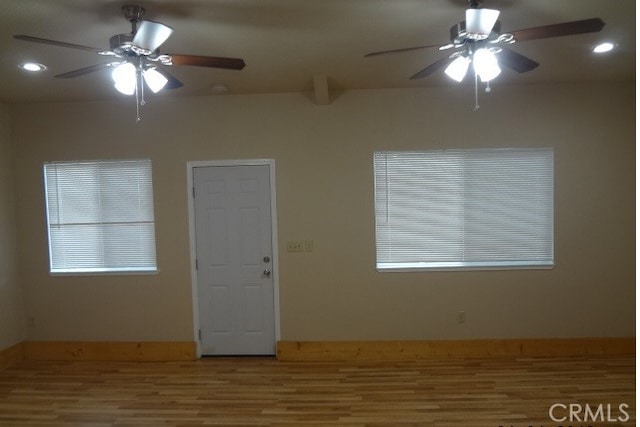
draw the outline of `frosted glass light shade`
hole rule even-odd
[[[168,79],[154,68],[144,70],[143,75],[145,81],[151,90],[155,93],[159,91],[165,86],[168,81]]]
[[[451,62],[445,70],[445,72],[449,77],[458,82],[461,82],[467,74],[468,68],[471,61],[468,57],[462,56],[458,56],[455,60]]]
[[[114,85],[117,90],[122,93],[126,95],[132,95],[135,93],[136,85],[136,70],[134,65],[128,62],[123,64],[119,65],[113,70],[112,75],[115,84]]]
[[[482,82],[487,82],[497,77],[502,72],[499,66],[495,55],[487,49],[481,48],[476,51],[473,56],[473,65],[475,73],[479,76]]]

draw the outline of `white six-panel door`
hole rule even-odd
[[[274,287],[272,257],[271,187],[269,165],[193,167],[195,234],[197,265],[197,282],[200,350],[202,355],[271,355],[275,353]]]

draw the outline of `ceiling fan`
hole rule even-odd
[[[491,90],[488,83],[500,74],[502,65],[520,73],[531,71],[539,65],[537,62],[506,47],[517,42],[601,31],[605,24],[601,18],[595,18],[524,29],[506,33],[501,32],[498,10],[481,8],[482,0],[468,0],[469,7],[466,11],[465,20],[450,27],[450,43],[435,45],[426,45],[367,53],[365,57],[433,48],[437,48],[442,51],[454,49],[453,53],[434,62],[411,76],[410,79],[420,79],[428,76],[446,65],[445,73],[455,81],[460,82],[466,77],[471,64],[476,84],[476,110],[478,109],[477,96],[477,85],[478,79],[487,84],[487,91]]]
[[[161,54],[158,48],[174,33],[172,28],[161,23],[146,20],[142,20],[146,10],[142,7],[134,5],[124,5],[121,9],[125,17],[131,24],[131,34],[118,34],[111,37],[109,50],[24,35],[13,35],[14,39],[94,52],[100,55],[117,58],[111,62],[97,64],[56,75],[56,78],[72,78],[113,67],[112,75],[116,89],[126,95],[136,95],[137,105],[144,105],[144,82],[154,93],[164,88],[171,89],[180,88],[184,84],[163,69],[165,66],[184,65],[240,70],[246,65],[243,59],[235,58],[174,54]],[[137,120],[140,121],[139,110]]]

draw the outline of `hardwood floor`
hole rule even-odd
[[[635,426],[635,356],[594,356],[543,358],[443,358],[406,362],[280,362],[270,358],[207,358],[193,362],[51,362],[27,361],[0,372],[0,426],[245,426],[316,426],[529,427]],[[586,405],[589,418],[584,422]]]

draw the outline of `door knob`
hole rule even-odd
[[[265,269],[263,273],[265,276],[269,276],[271,275],[271,271],[269,269]]]

